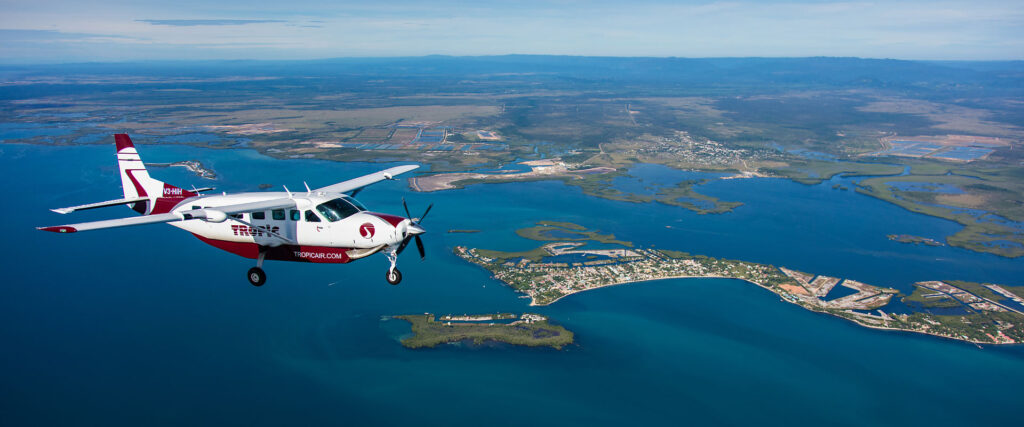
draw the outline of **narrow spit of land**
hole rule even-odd
[[[150,167],[183,167],[189,170],[189,171],[202,178],[213,180],[217,178],[216,172],[211,168],[207,167],[201,162],[197,160],[186,160],[188,161],[183,161],[168,163],[147,163],[146,165]]]
[[[517,231],[520,236],[537,240],[559,240],[551,236],[579,235],[578,239],[548,243],[530,251],[508,252],[470,248],[459,246],[454,249],[455,254],[492,272],[494,278],[527,295],[533,305],[548,305],[568,295],[602,287],[644,281],[679,278],[731,278],[743,280],[775,293],[784,300],[810,310],[844,318],[866,327],[916,332],[976,343],[1005,344],[1024,342],[1024,288],[966,282],[929,281],[915,283],[919,291],[903,299],[910,309],[910,313],[894,313],[886,308],[894,297],[902,296],[898,290],[874,286],[854,280],[810,274],[786,268],[735,260],[720,259],[674,251],[629,246],[615,249],[585,249],[586,241],[617,242],[612,235],[603,235],[578,225],[552,222],[539,222],[537,226]],[[855,292],[843,297],[828,299],[829,292],[837,286],[848,288]],[[937,314],[933,308],[957,308],[956,314]]]

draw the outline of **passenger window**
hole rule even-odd
[[[301,219],[301,215],[300,211],[296,210],[291,210],[290,212],[290,216],[292,221],[298,221]]]
[[[285,211],[282,209],[274,209],[276,210],[272,210],[272,218],[275,220],[285,220]]]
[[[307,222],[321,222],[320,218],[312,211],[311,210],[307,210],[306,212],[305,210],[305,218]]]
[[[257,220],[265,220],[265,212],[261,211],[257,212],[252,212],[252,219]]]
[[[191,208],[192,210],[196,210],[201,209],[201,208],[202,207],[193,205]]]

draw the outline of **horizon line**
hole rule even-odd
[[[453,59],[470,58],[533,57],[566,58],[636,59],[716,60],[739,59],[844,59],[915,62],[943,62],[962,63],[1003,62],[1024,62],[1024,58],[1010,59],[910,59],[886,57],[833,56],[821,55],[799,56],[638,56],[547,54],[510,53],[509,54],[469,55],[430,54],[415,56],[405,55],[383,56],[340,56],[305,58],[279,59],[247,58],[221,59],[140,59],[85,61],[78,60],[70,61],[6,61],[0,58],[0,66],[80,65],[162,63],[175,63],[198,62],[212,63],[251,62],[307,62],[341,60],[405,59],[449,58]]]

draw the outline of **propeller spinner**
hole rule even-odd
[[[425,233],[425,230],[419,226],[420,222],[424,219],[432,208],[433,204],[430,204],[419,218],[413,218],[410,213],[406,202],[403,196],[402,200],[404,209],[411,224],[407,228],[405,237],[397,250],[397,254],[401,254],[410,241],[414,239],[421,259],[425,259],[425,248],[419,235]]]

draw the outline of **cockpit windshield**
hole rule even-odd
[[[344,198],[344,200],[352,204],[360,211],[364,211],[368,210],[367,208],[354,198]]]
[[[324,218],[331,222],[338,221],[366,209],[359,205],[353,204],[351,200],[343,198],[337,198],[323,203],[317,206],[316,209]]]

